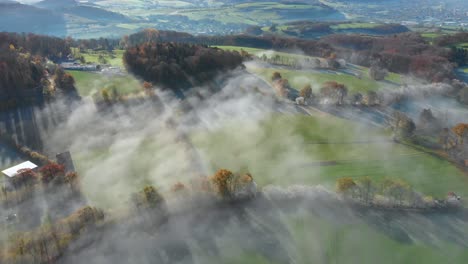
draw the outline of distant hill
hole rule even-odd
[[[38,7],[47,9],[56,10],[73,7],[78,5],[78,3],[74,0],[44,0],[35,4],[34,5]]]
[[[93,6],[83,5],[74,0],[45,0],[35,4],[35,6],[46,9],[51,10],[58,13],[68,14],[88,19],[99,22],[117,22],[121,23],[130,22],[131,20],[127,17],[121,14],[109,11]]]
[[[0,31],[17,32],[28,32],[42,34],[49,34],[61,36],[66,36],[66,28],[65,21],[62,14],[56,13],[50,10],[43,9],[33,6],[21,4],[20,3],[6,0],[0,0]]]

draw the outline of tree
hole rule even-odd
[[[78,180],[79,178],[77,173],[75,172],[70,172],[66,174],[64,179],[67,184],[69,184],[69,186],[72,191],[76,191],[77,189]]]
[[[152,208],[153,208],[157,207],[160,203],[164,201],[164,199],[157,191],[153,186],[146,186],[143,191],[144,195],[148,205]]]
[[[304,98],[304,99],[308,99],[312,98],[313,94],[311,85],[309,84],[308,84],[302,88],[300,92],[300,96]]]
[[[338,179],[337,184],[337,191],[342,194],[349,195],[349,194],[353,195],[355,188],[357,185],[353,179],[348,177],[344,177],[346,178],[342,178]]]
[[[407,138],[412,136],[416,127],[414,123],[411,118],[410,118],[401,112],[397,111],[395,111],[392,115],[390,119],[390,125],[394,133],[394,137],[398,139],[399,138]]]
[[[61,165],[54,163],[50,163],[46,165],[39,169],[39,171],[41,174],[41,179],[43,183],[49,183],[61,176],[64,176],[65,169],[63,165]]]
[[[401,180],[394,180],[388,179],[383,182],[382,190],[383,189],[384,194],[385,194],[393,198],[398,204],[398,205],[402,205],[403,203],[410,193],[410,186],[405,182]]]
[[[354,105],[361,105],[363,101],[363,95],[360,93],[358,92],[356,93],[351,96],[351,103]]]
[[[329,81],[322,84],[322,88],[320,90],[320,94],[322,98],[322,99],[329,100],[336,104],[341,105],[344,103],[344,99],[347,95],[348,91],[347,87],[343,84],[340,84],[334,81]]]
[[[372,201],[374,197],[375,189],[374,185],[372,181],[369,177],[365,177],[363,178],[358,180],[358,183],[357,183],[359,187],[361,199],[367,204],[371,202],[373,202]]]
[[[362,101],[365,105],[370,106],[374,106],[379,104],[379,98],[378,94],[374,91],[368,91],[363,98]]]
[[[75,86],[75,81],[72,75],[68,73],[65,72],[61,67],[57,67],[55,73],[54,81],[55,85],[55,87],[62,91],[66,94],[71,96],[74,97],[78,96],[78,93]]]
[[[107,64],[108,61],[107,60],[101,53],[98,57],[98,62],[101,64]]]
[[[272,81],[276,81],[282,79],[282,77],[281,73],[277,72],[274,72],[271,78]]]
[[[278,91],[278,95],[283,98],[288,98],[289,96],[289,91],[291,88],[287,79],[281,78],[283,79],[280,79],[275,82],[275,86],[276,86]]]
[[[17,175],[13,178],[15,186],[19,187],[26,186],[30,186],[36,183],[38,178],[36,173],[33,170],[29,169],[22,169],[18,171]]]
[[[468,136],[468,123],[460,123],[458,124],[452,128],[452,131],[462,140]]]
[[[388,71],[385,69],[374,64],[374,65],[371,66],[369,70],[369,77],[374,80],[379,81],[381,81],[385,79],[388,74]]]
[[[234,193],[233,186],[236,179],[235,180],[235,175],[230,171],[225,169],[221,169],[216,172],[216,174],[211,177],[211,180],[214,185],[216,190],[221,197],[226,198],[232,198],[232,197]]]

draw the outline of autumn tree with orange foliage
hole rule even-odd
[[[46,165],[39,169],[39,173],[40,172],[42,177],[41,178],[42,182],[47,184],[51,182],[59,177],[63,177],[65,172],[65,169],[63,165],[61,165],[54,163],[50,163]]]
[[[222,169],[218,171],[217,170],[216,174],[211,177],[211,181],[212,181],[215,187],[217,192],[224,198],[229,198],[233,196],[233,188],[232,188],[235,181],[235,176],[231,171],[224,169]]]
[[[468,136],[468,123],[459,123],[461,124],[457,124],[454,128],[453,126],[452,130],[457,136],[461,138],[466,137]]]
[[[210,178],[215,190],[222,198],[226,199],[241,198],[242,196],[249,197],[255,195],[256,189],[256,185],[251,174],[250,173],[240,174],[236,174],[226,169],[222,169],[217,171],[215,175]]]
[[[30,186],[36,183],[38,178],[37,174],[32,170],[30,169],[20,169],[15,177],[13,177],[13,184],[17,187]]]
[[[322,84],[322,88],[320,89],[320,93],[321,97],[327,99],[331,100],[337,104],[341,106],[344,102],[344,98],[348,95],[348,91],[347,87],[343,84],[338,83],[335,81],[329,81]]]
[[[338,179],[337,184],[337,190],[338,192],[346,195],[354,193],[353,192],[353,191],[357,186],[357,185],[353,179],[348,177],[344,177],[346,178],[342,178]]]

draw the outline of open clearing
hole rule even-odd
[[[92,72],[78,71],[67,71],[74,77],[78,91],[81,96],[89,96],[104,89],[111,91],[115,89],[119,95],[124,95],[141,91],[141,82],[131,75],[119,76],[106,76],[99,73]]]

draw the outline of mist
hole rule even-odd
[[[408,159],[405,153],[400,157],[392,157],[391,152],[400,151],[380,130],[358,123],[352,126],[345,120],[336,121],[348,128],[344,131],[328,133],[332,117],[319,112],[320,120],[307,119],[310,114],[293,104],[284,103],[273,96],[273,90],[264,80],[240,70],[220,77],[216,82],[222,88],[214,94],[209,87],[194,87],[183,101],[170,92],[155,88],[157,100],[143,100],[128,104],[115,104],[103,110],[97,107],[92,98],[84,98],[63,122],[57,121],[55,126],[40,126],[46,154],[52,155],[69,149],[81,178],[81,189],[88,204],[102,208],[111,216],[128,214],[114,223],[84,234],[67,250],[60,263],[150,263],[237,263],[249,258],[270,263],[327,263],[331,261],[353,263],[359,263],[358,259],[343,259],[353,248],[372,262],[378,262],[382,255],[395,256],[382,249],[385,245],[368,242],[384,236],[383,243],[398,243],[408,247],[434,247],[435,252],[442,252],[447,245],[454,246],[454,259],[462,258],[462,249],[468,247],[468,223],[465,215],[448,216],[443,214],[398,213],[373,210],[357,210],[349,206],[343,198],[334,192],[334,185],[324,178],[334,169],[328,163],[339,166],[351,162],[346,156],[353,155],[358,162],[393,170],[395,160]],[[203,193],[189,191],[183,195],[173,193],[170,188],[177,182],[188,183],[197,178],[211,175],[221,168],[250,171],[259,186],[259,192],[255,199],[234,204],[224,204]],[[131,195],[147,185],[153,185],[164,195],[169,217],[138,212],[132,208]],[[300,130],[301,122],[317,122],[316,128],[322,135],[318,138]],[[67,105],[56,103],[37,114],[44,118],[53,111],[66,113]],[[330,144],[330,161],[318,153],[323,142]],[[426,170],[411,172],[413,184],[424,180]],[[353,143],[357,145],[341,155],[334,148]],[[330,174],[330,177],[358,176],[354,170],[347,175]],[[339,256],[333,256],[333,252],[340,252]],[[366,151],[379,154],[371,156]],[[298,115],[303,121],[295,121]]]

